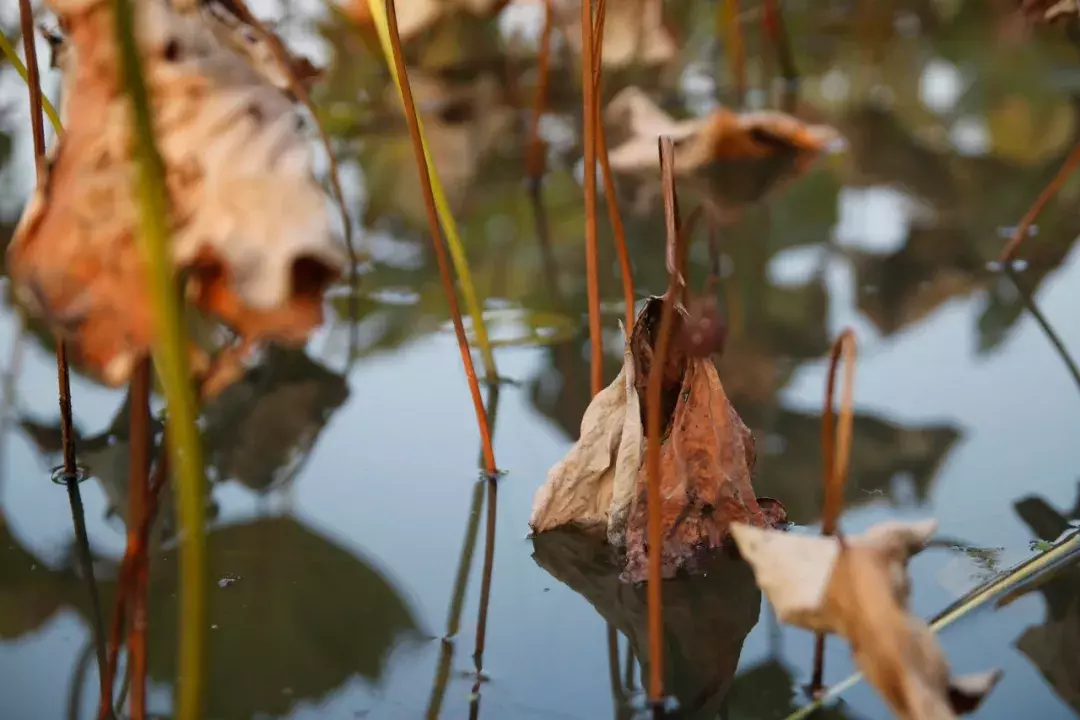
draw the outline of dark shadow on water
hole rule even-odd
[[[665,687],[678,701],[681,711],[673,717],[704,720],[716,718],[733,681],[744,641],[758,620],[762,598],[748,566],[741,561],[719,553],[705,574],[666,581],[664,587],[664,623]],[[610,545],[573,530],[558,530],[537,535],[533,540],[535,562],[555,578],[585,598],[604,620],[628,638],[635,655],[639,660],[642,680],[649,676],[646,587],[621,582],[622,563]]]

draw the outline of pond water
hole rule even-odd
[[[274,351],[205,413],[205,438],[212,489],[208,718],[630,718],[640,714],[646,637],[643,592],[619,583],[603,551],[564,533],[532,541],[527,524],[534,492],[573,442],[590,395],[576,94],[565,71],[554,82],[544,203],[550,237],[541,243],[521,170],[524,119],[513,98],[531,96],[532,76],[511,60],[471,57],[484,48],[452,46],[457,71],[416,70],[414,81],[434,106],[427,121],[497,345],[499,391],[486,390],[501,477],[496,498],[478,477],[479,444],[472,406],[429,246],[407,136],[385,75],[345,22],[319,6],[301,8],[284,23],[285,36],[332,67],[319,102],[333,131],[365,250],[357,321],[350,326],[346,287],[334,295],[329,322],[304,352]],[[941,541],[912,560],[913,611],[926,618],[1068,530],[1080,517],[1080,391],[1014,285],[990,266],[1009,230],[1052,176],[1080,133],[1080,87],[1069,78],[1080,57],[1063,32],[1047,29],[1025,39],[1007,21],[1010,2],[949,2],[788,2],[784,8],[802,84],[798,110],[837,127],[847,144],[796,178],[758,167],[733,167],[679,189],[684,209],[706,200],[722,210],[722,295],[731,333],[717,368],[733,403],[757,437],[756,491],[783,501],[794,524],[816,531],[822,499],[818,426],[829,343],[846,326],[859,340],[853,452],[842,527],[851,534],[884,519],[938,517]],[[0,457],[0,714],[7,720],[94,716],[97,697],[90,607],[65,491],[48,480],[59,455],[55,363],[45,334],[21,331],[13,310],[0,308],[0,364],[19,368],[6,391]],[[741,565],[726,561],[706,577],[666,584],[668,683],[688,718],[783,718],[806,702],[814,637],[778,623]],[[942,645],[956,673],[1002,668],[1005,676],[976,716],[1066,718],[1080,715],[1080,568],[1074,567],[1002,608],[980,612],[943,632]],[[125,396],[75,376],[72,388],[81,459],[93,475],[81,488],[97,580],[107,616],[123,549],[127,467]],[[1077,182],[1050,203],[1024,250],[1018,279],[1069,349],[1080,349]],[[685,113],[706,111],[713,91],[706,77],[726,74],[726,59],[709,55],[715,3],[672,3],[690,62],[682,73],[609,76],[607,95],[632,82]],[[154,717],[171,716],[175,673],[177,566],[167,496],[150,587],[150,709]],[[6,64],[1,68],[4,243],[33,182],[24,88]],[[663,220],[651,179],[619,181],[639,296],[664,289]],[[606,218],[600,222],[607,382],[620,366],[621,292]],[[749,28],[750,105],[775,107],[769,46]],[[888,718],[880,698],[863,682],[821,714],[849,718]],[[842,681],[853,669],[845,642],[827,643],[826,683]],[[475,655],[486,548],[492,551],[481,673]],[[697,240],[690,282],[701,288],[707,268],[706,242]],[[511,13],[502,30],[531,23],[529,8]],[[0,25],[15,28],[13,8],[3,8]],[[460,572],[465,593],[455,609],[455,581]]]

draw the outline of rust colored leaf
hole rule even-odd
[[[663,499],[663,575],[670,578],[680,568],[695,572],[708,554],[726,543],[730,523],[737,521],[768,527],[786,523],[786,511],[777,500],[755,497],[750,480],[756,458],[753,437],[728,400],[711,359],[689,356],[674,342],[666,358],[661,395],[661,421],[665,428],[661,450],[661,491]],[[662,307],[661,297],[650,297],[640,311],[624,355],[624,367],[615,380],[593,399],[582,420],[580,439],[553,469],[535,497],[530,525],[535,533],[571,524],[607,536],[609,543],[627,549],[625,580],[643,580],[647,569],[644,449],[645,387],[651,367]],[[680,306],[673,334],[681,333],[687,314]]]
[[[665,370],[661,416],[665,429],[662,437],[660,479],[662,503],[662,576],[671,577],[680,569],[695,572],[704,556],[726,543],[731,522],[742,522],[761,527],[786,522],[786,514],[778,501],[768,500],[768,515],[755,497],[751,477],[756,458],[753,436],[729,401],[710,358],[685,356],[673,343],[671,361]],[[640,469],[627,532],[627,580],[644,580],[647,570],[646,514],[646,472]],[[637,361],[647,364],[655,338],[650,336],[650,316],[659,316],[660,298],[651,298],[643,309],[631,341]],[[681,308],[674,333],[681,333],[687,313]],[[648,371],[639,365],[639,377]]]
[[[854,660],[897,716],[903,720],[945,720],[973,710],[1001,676],[999,671],[953,678],[934,635],[925,623],[908,612],[909,581],[907,574],[908,559],[925,545],[936,529],[935,520],[916,523],[885,522],[854,538],[817,537],[775,532],[737,523],[731,530],[741,553],[752,566],[758,583],[774,606],[781,621],[812,630],[840,634],[851,644]]]
[[[622,172],[655,171],[655,145],[657,136],[668,136],[675,140],[675,172],[681,174],[690,173],[704,168],[712,163],[726,160],[757,160],[788,155],[801,162],[809,162],[841,138],[836,130],[826,125],[808,124],[791,115],[776,111],[739,113],[721,106],[706,117],[676,120],[662,110],[639,88],[629,86],[610,101],[606,113],[609,123],[622,126],[626,140],[610,152],[609,158],[612,169]]]
[[[192,12],[178,12],[165,0],[139,2],[135,21],[172,208],[172,260],[188,278],[187,296],[199,309],[235,330],[244,348],[268,341],[300,344],[322,320],[323,291],[340,275],[345,256],[328,222],[328,200],[311,172],[312,153],[295,100],[288,91],[287,72],[298,72],[309,82],[315,75],[304,59],[286,58],[293,68],[281,68],[263,42],[228,13],[227,2],[203,4]],[[68,36],[59,60],[64,79],[64,133],[56,149],[48,176],[29,200],[8,251],[8,264],[20,301],[44,316],[70,343],[79,362],[95,376],[114,386],[126,381],[136,360],[147,353],[154,340],[142,258],[137,242],[129,107],[122,91],[109,0],[49,0]]]

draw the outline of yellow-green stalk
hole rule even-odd
[[[202,720],[206,619],[206,558],[203,461],[196,421],[196,403],[188,366],[179,295],[168,249],[169,211],[164,181],[164,167],[154,141],[150,104],[135,41],[131,0],[113,0],[116,34],[125,89],[130,97],[134,132],[134,158],[138,166],[136,189],[139,206],[141,247],[150,273],[149,282],[157,336],[154,358],[168,403],[168,447],[178,501],[178,524],[180,528],[180,574],[179,673],[176,686],[177,720]]]
[[[425,160],[430,178],[436,208],[451,254],[460,285],[464,303],[472,320],[476,341],[480,351],[486,378],[489,382],[497,381],[497,371],[480,303],[476,293],[468,263],[454,219],[445,196],[442,184],[429,151],[422,120],[417,112],[417,121],[419,125]],[[400,98],[402,94],[401,82],[395,66],[384,0],[367,0],[377,29],[381,48]]]
[[[8,39],[0,31],[0,51],[16,70],[25,83],[29,83],[29,78],[27,69]],[[42,107],[55,131],[58,135],[62,133],[62,126],[56,110],[49,100],[42,93]]]

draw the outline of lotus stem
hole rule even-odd
[[[176,717],[180,720],[200,720],[203,716],[203,689],[205,670],[206,596],[206,554],[203,459],[196,419],[196,403],[188,362],[178,289],[168,249],[168,200],[164,183],[164,166],[155,142],[149,97],[134,36],[132,0],[114,0],[116,42],[119,46],[124,89],[130,97],[134,126],[134,155],[138,170],[136,189],[140,219],[140,242],[150,275],[147,283],[156,327],[154,357],[168,404],[167,439],[171,466],[176,469],[178,525],[180,529],[180,573],[179,668]]]
[[[426,142],[422,118],[414,111],[405,107],[405,114],[410,124],[410,132],[414,123],[417,127],[425,166],[430,188],[424,192],[432,195],[439,220],[444,231],[467,310],[471,318],[484,367],[486,380],[492,384],[498,381],[497,370],[480,302],[476,293],[466,255],[440,179]],[[403,105],[406,106],[405,95],[411,93],[407,86],[403,62],[398,63],[395,54],[400,54],[400,37],[395,51],[388,21],[388,13],[393,14],[393,1],[386,0],[386,6],[379,0],[367,0],[375,23],[382,50]]]

